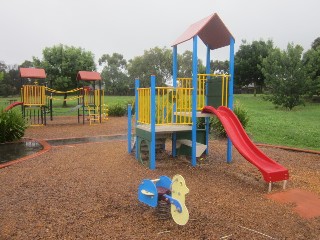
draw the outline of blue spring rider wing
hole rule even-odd
[[[156,207],[158,203],[158,195],[156,186],[153,182],[153,181],[145,178],[139,186],[138,191],[138,198],[140,202],[147,204],[147,205],[152,207]]]

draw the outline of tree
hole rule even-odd
[[[273,48],[273,43],[270,39],[266,42],[262,40],[254,41],[250,44],[243,40],[239,48],[239,49],[235,55],[235,85],[238,87],[242,87],[253,83],[255,91],[254,92],[256,95],[256,88],[258,87],[262,89],[264,85],[264,77],[260,67],[262,63],[263,59],[267,57],[269,53]]]
[[[6,70],[6,64],[2,61],[0,61],[0,83],[3,81],[5,72]]]
[[[312,48],[305,53],[303,57],[303,63],[306,70],[307,75],[307,79],[306,83],[307,87],[307,94],[311,97],[314,95],[320,96],[320,38],[318,38],[312,43]],[[318,41],[318,44],[316,44],[316,41]],[[319,45],[316,47],[314,46]]]
[[[112,55],[106,54],[103,55],[99,60],[99,64],[100,66],[104,65],[101,75],[105,85],[106,92],[107,92],[112,95],[128,95],[129,93],[129,80],[127,70],[127,62],[121,54],[117,53],[113,53]]]
[[[316,49],[320,46],[320,37],[319,37],[317,38],[313,41],[313,42],[311,46],[311,48],[315,50]]]
[[[150,86],[150,75],[156,75],[156,86],[165,86],[167,81],[171,80],[172,66],[172,57],[171,50],[164,48],[155,47],[149,50],[145,50],[143,56],[138,56],[129,61],[128,68],[128,72],[131,79],[140,78],[140,87],[145,87]]]
[[[261,69],[265,77],[266,85],[269,90],[271,94],[266,98],[270,101],[277,106],[282,106],[290,110],[296,106],[303,103],[300,97],[305,92],[304,85],[306,76],[302,61],[301,59],[302,57],[303,48],[298,45],[288,44],[287,49],[283,51],[277,48],[270,52],[268,56],[263,60]]]
[[[178,58],[178,77],[185,78],[191,78],[192,76],[192,66],[193,54],[191,51],[187,50],[181,56],[179,53]],[[198,59],[198,73],[205,73],[205,68],[203,64],[201,59]]]
[[[4,89],[5,85],[4,87],[4,79],[6,68],[6,64],[2,61],[0,61],[0,95],[4,95],[4,93],[2,89]]]
[[[72,46],[68,46],[60,44],[52,47],[47,47],[42,51],[43,57],[42,61],[34,57],[33,62],[35,66],[45,68],[47,75],[47,79],[50,83],[50,87],[54,88],[61,91],[67,91],[76,88],[77,84],[76,78],[78,71],[94,71],[96,68],[94,60],[94,55],[89,51],[87,51],[81,48],[77,48]],[[62,106],[66,106],[66,101],[64,101]],[[65,94],[64,98],[67,99],[67,94]]]
[[[19,66],[25,68],[30,68],[35,67],[33,61],[26,60]]]
[[[19,93],[20,85],[20,78],[19,74],[18,67],[17,65],[6,65],[4,62],[0,61],[0,95],[7,97],[7,96],[17,94]]]
[[[20,75],[19,70],[19,66],[17,65],[8,65],[7,68],[7,72],[6,72],[4,77],[4,81],[6,84],[6,89],[7,87],[6,94],[11,95],[18,94],[20,90],[21,86]]]
[[[212,69],[213,73],[217,73],[226,74],[229,72],[229,61],[227,60],[223,61],[215,60],[216,61],[211,60],[210,63],[210,68]]]
[[[7,66],[4,61],[0,61],[0,72],[5,72],[7,68]]]

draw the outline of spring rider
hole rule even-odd
[[[161,176],[157,179],[150,180],[145,178],[139,186],[138,191],[138,197],[139,201],[152,207],[157,207],[160,202],[164,202],[171,206],[171,215],[173,219],[176,223],[180,225],[184,225],[188,222],[189,218],[189,213],[186,207],[185,202],[185,195],[190,192],[185,183],[184,178],[180,175],[176,175],[171,179],[166,176]]]

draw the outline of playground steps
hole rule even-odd
[[[90,125],[92,125],[95,123],[100,123],[100,117],[101,115],[101,120],[102,122],[106,122],[108,119],[108,109],[107,105],[105,105],[102,107],[101,114],[100,116],[100,108],[98,107],[94,107],[86,106],[86,108],[84,110],[85,114],[84,114],[87,118],[88,121],[90,121]],[[82,105],[79,105],[74,108],[75,110],[72,109],[72,111],[74,111],[82,107]],[[83,116],[81,113],[79,116]]]
[[[100,119],[100,115],[98,114],[89,114],[89,119],[90,125],[91,125],[95,123],[99,123]]]
[[[97,109],[89,107],[88,108],[88,117],[90,124],[91,125],[95,123],[99,123],[100,121],[100,115],[98,110],[97,112]]]
[[[200,157],[207,148],[207,145],[202,144],[197,142],[196,145],[196,157]],[[187,146],[192,147],[192,141],[187,139],[181,139],[177,140],[177,147],[178,149],[181,145],[182,144]]]

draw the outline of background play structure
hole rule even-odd
[[[78,120],[78,124],[81,118],[84,125],[85,120],[89,120],[90,124],[96,123],[100,123],[105,120],[107,120],[108,114],[108,109],[104,97],[104,91],[101,86],[101,77],[98,72],[78,71],[77,78],[78,87],[68,91],[58,91],[47,86],[45,69],[36,68],[20,68],[21,86],[21,101],[13,102],[4,109],[7,111],[17,106],[21,106],[22,113],[24,117],[29,123],[29,124],[34,126],[39,125],[46,125],[47,118],[48,114],[52,122],[54,111],[53,106],[53,101],[56,100],[55,95],[60,94],[73,93],[77,93],[77,95],[70,98],[67,100],[77,99],[78,105],[71,110],[73,111],[77,111]]]

